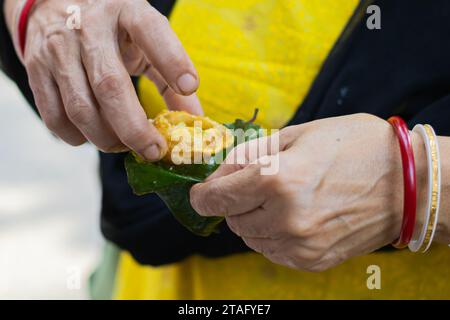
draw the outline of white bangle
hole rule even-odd
[[[411,241],[408,247],[413,252],[421,251],[426,252],[429,248],[432,242],[434,235],[438,219],[440,200],[441,179],[440,160],[437,138],[431,126],[416,125],[412,131],[419,133],[424,141],[427,157],[428,177],[427,181],[428,181],[427,203],[425,211],[423,224],[418,239]]]
[[[430,233],[427,245],[423,250],[424,253],[429,249],[433,241],[438,222],[440,206],[441,186],[441,166],[439,145],[438,140],[436,134],[434,130],[430,125],[427,124],[424,126],[431,141],[432,153],[432,159],[434,155],[435,160],[433,172],[435,176],[434,180],[433,193],[433,197],[435,197],[435,215],[430,218],[434,218],[432,229],[427,231]],[[424,240],[427,241],[427,238]],[[432,212],[433,214],[433,207]]]
[[[428,174],[427,181],[428,188],[427,197],[427,203],[424,214],[424,218],[421,231],[417,240],[413,240],[408,244],[409,249],[413,252],[418,252],[425,239],[426,230],[429,223],[431,207],[432,187],[431,189],[432,183],[432,162],[430,149],[431,149],[429,140],[423,125],[417,124],[413,129],[413,131],[419,133],[424,143],[426,149]]]

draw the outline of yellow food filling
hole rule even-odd
[[[193,164],[208,163],[212,156],[218,154],[223,150],[232,147],[234,143],[234,137],[232,131],[221,124],[205,116],[196,116],[183,111],[164,111],[159,114],[151,121],[165,139],[168,146],[167,151],[163,158],[164,161],[178,165],[181,164]]]

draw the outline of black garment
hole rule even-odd
[[[421,0],[389,0],[367,1],[362,2],[323,66],[308,95],[290,124],[296,124],[320,118],[363,112],[374,114],[384,118],[397,113],[402,116],[412,125],[418,122],[432,124],[440,135],[450,135],[450,61],[450,45],[447,40],[450,35],[450,0],[435,0],[428,2]],[[104,236],[130,252],[140,263],[156,265],[174,262],[195,253],[210,256],[222,256],[248,250],[241,240],[232,234],[224,223],[221,233],[206,239],[192,235],[175,221],[160,200],[154,195],[139,197],[134,196],[127,184],[123,164],[123,155],[109,155],[101,154],[100,163],[103,191],[101,225]],[[22,67],[14,62],[17,58],[11,48],[4,45],[8,37],[3,26],[4,22],[0,20],[1,59],[9,76],[18,83],[29,100],[33,101],[27,86],[23,85],[27,78]],[[368,30],[366,26],[366,7],[372,3],[380,6],[382,13],[382,30]],[[168,14],[171,5],[166,1],[151,1],[163,13]]]
[[[428,123],[433,125],[439,135],[450,135],[450,44],[447,40],[450,35],[450,1],[436,0],[426,2],[418,0],[382,0],[373,2],[381,8],[382,16],[382,30],[370,30],[366,27],[365,0],[360,7],[323,66],[307,97],[290,124],[301,123],[321,118],[363,112],[373,114],[386,119],[392,115],[400,115],[412,126],[417,123]]]

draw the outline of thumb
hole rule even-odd
[[[190,191],[190,201],[192,206],[200,215],[207,216],[228,216],[240,214],[253,210],[263,204],[265,200],[265,191],[263,187],[262,179],[259,173],[260,168],[258,164],[248,166],[240,172],[236,172],[223,177],[197,184],[192,187]]]
[[[231,174],[244,168],[256,162],[263,157],[268,156],[275,155],[287,149],[297,137],[296,131],[297,127],[291,126],[293,127],[287,127],[268,136],[246,142],[235,147],[227,156],[225,160],[221,165],[206,181],[208,181]]]

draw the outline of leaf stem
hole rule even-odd
[[[252,118],[246,122],[245,123],[245,124],[249,124],[254,122],[257,118],[259,112],[259,108],[255,108],[254,114]]]

